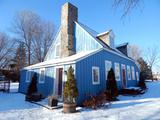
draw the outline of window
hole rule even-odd
[[[119,63],[115,63],[115,77],[118,82],[120,79],[120,72]]]
[[[55,56],[58,57],[60,56],[60,44],[59,43],[55,45]]]
[[[100,80],[99,67],[92,67],[92,83],[95,84],[100,84]]]
[[[135,73],[133,65],[131,68],[132,70],[132,80],[135,80]]]
[[[40,69],[39,82],[40,83],[44,83],[45,81],[45,68],[41,69]]]
[[[127,66],[127,70],[128,80],[131,80],[131,73],[130,66]]]
[[[136,72],[136,80],[140,81],[139,80],[139,74],[140,73]]]
[[[112,62],[107,60],[105,62],[105,68],[106,72],[105,70],[106,76],[106,81],[107,79],[108,73],[109,71],[112,67]]]
[[[27,70],[26,73],[26,82],[30,82],[31,76],[31,71]]]

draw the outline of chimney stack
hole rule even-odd
[[[75,21],[79,20],[78,19],[78,8],[71,4],[71,3],[68,2],[66,3],[62,6],[61,15],[61,57],[65,57],[75,54],[76,51],[75,50],[74,35]]]

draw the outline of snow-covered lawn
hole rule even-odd
[[[136,97],[123,96],[119,96],[120,101],[113,102],[110,107],[104,107],[100,109],[94,110],[82,108],[78,108],[79,112],[72,114],[66,114],[62,113],[62,108],[59,109],[49,110],[43,107],[24,101],[24,95],[19,93],[15,93],[17,84],[12,84],[12,88],[11,93],[4,93],[0,92],[0,120],[155,120],[160,119],[160,82],[147,82],[148,90],[144,95],[134,96]]]

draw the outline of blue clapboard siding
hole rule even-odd
[[[74,46],[77,46],[75,47],[76,49],[76,53],[78,53],[84,51],[86,51],[98,49],[103,47],[95,40],[93,36],[92,36],[85,30],[77,23],[75,25],[75,33]]]
[[[80,61],[76,63],[76,74],[77,82],[79,93],[78,103],[81,104],[83,100],[84,100],[90,95],[95,95],[100,92],[104,91],[106,87],[105,67],[105,60],[113,61],[112,62],[112,68],[115,69],[114,64],[116,62],[120,64],[120,78],[122,78],[121,65],[122,64],[127,65],[134,66],[135,70],[139,72],[139,70],[137,66],[136,66],[134,62],[116,55],[104,50],[101,51]],[[93,85],[92,82],[92,66],[96,66],[100,68],[100,84],[98,85]],[[137,80],[127,80],[128,86],[134,86],[137,84]],[[118,85],[118,88],[121,88],[122,86],[122,81],[120,80],[121,81],[117,81]]]
[[[36,69],[26,70],[25,69],[21,71],[20,82],[19,92],[26,93],[29,85],[30,83],[30,82],[26,82],[26,79],[27,71],[30,71],[31,73],[30,78],[29,78],[31,82],[31,80],[34,73],[37,73],[37,86],[38,92],[42,94],[44,97],[48,97],[47,96],[52,94],[56,94],[55,88],[54,87],[56,86],[54,86],[56,83],[55,84],[56,80],[55,76],[56,72],[56,68],[57,66],[53,67],[45,67],[45,82],[43,83],[39,83],[40,71],[40,69]],[[74,69],[75,71],[75,64],[71,64],[69,65],[64,65],[60,66],[63,68],[63,71],[67,71],[70,66],[71,65]],[[63,85],[64,83],[67,79],[67,75],[63,74]]]
[[[54,71],[54,67],[47,67],[49,68],[45,68],[45,79],[44,83],[39,83],[39,81],[37,85],[38,87],[38,92],[41,93],[44,97],[48,97],[47,96],[52,94],[53,93],[54,85],[54,78],[55,80],[54,76],[55,72]],[[38,81],[39,79],[40,73],[39,75],[38,73]]]
[[[20,82],[19,92],[26,93],[29,85],[30,83],[30,82],[26,82],[26,79],[27,71],[30,71],[31,73],[30,78],[29,78],[31,82],[32,77],[34,73],[37,73],[37,88],[39,93],[40,93],[45,97],[46,97],[51,94],[53,93],[54,85],[54,76],[55,72],[54,71],[54,67],[48,67],[50,68],[45,68],[45,79],[44,83],[39,83],[40,69],[24,70],[21,71]]]
[[[28,71],[24,70],[21,70],[20,75],[20,84],[19,82],[20,86],[19,84],[19,90],[18,91],[22,93],[26,93],[27,85],[26,81],[25,83],[26,77],[26,72]]]

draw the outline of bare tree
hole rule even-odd
[[[126,16],[129,12],[139,5],[142,0],[114,0],[113,3],[113,7],[116,9],[120,7],[122,7],[123,11],[122,18]]]
[[[35,13],[31,11],[23,11],[18,13],[17,13],[13,22],[13,26],[12,28],[14,33],[18,36],[18,40],[24,43],[25,47],[26,47],[27,55],[27,59],[28,65],[32,64],[36,62],[42,62],[44,59],[45,54],[46,56],[46,51],[47,51],[51,41],[53,37],[54,30],[54,26],[52,25],[48,25],[46,21],[42,20],[40,16]]]
[[[153,72],[153,67],[159,63],[160,61],[160,56],[158,47],[154,46],[149,48],[145,51],[146,60],[152,72]]]
[[[12,58],[11,55],[12,57],[13,50],[14,46],[13,48],[14,44],[14,42],[10,40],[10,38],[4,33],[0,32],[0,68],[2,68],[6,67]]]
[[[142,51],[141,50],[139,46],[134,44],[130,45],[129,46],[129,57],[133,58],[136,62],[141,56]]]
[[[40,62],[44,61],[44,59],[50,46],[53,39],[54,31],[54,25],[52,23],[43,21],[43,23],[42,21],[39,25],[35,26],[37,27],[35,32],[34,33],[33,47],[34,51],[33,54],[36,59],[35,59],[36,61],[34,62]]]

